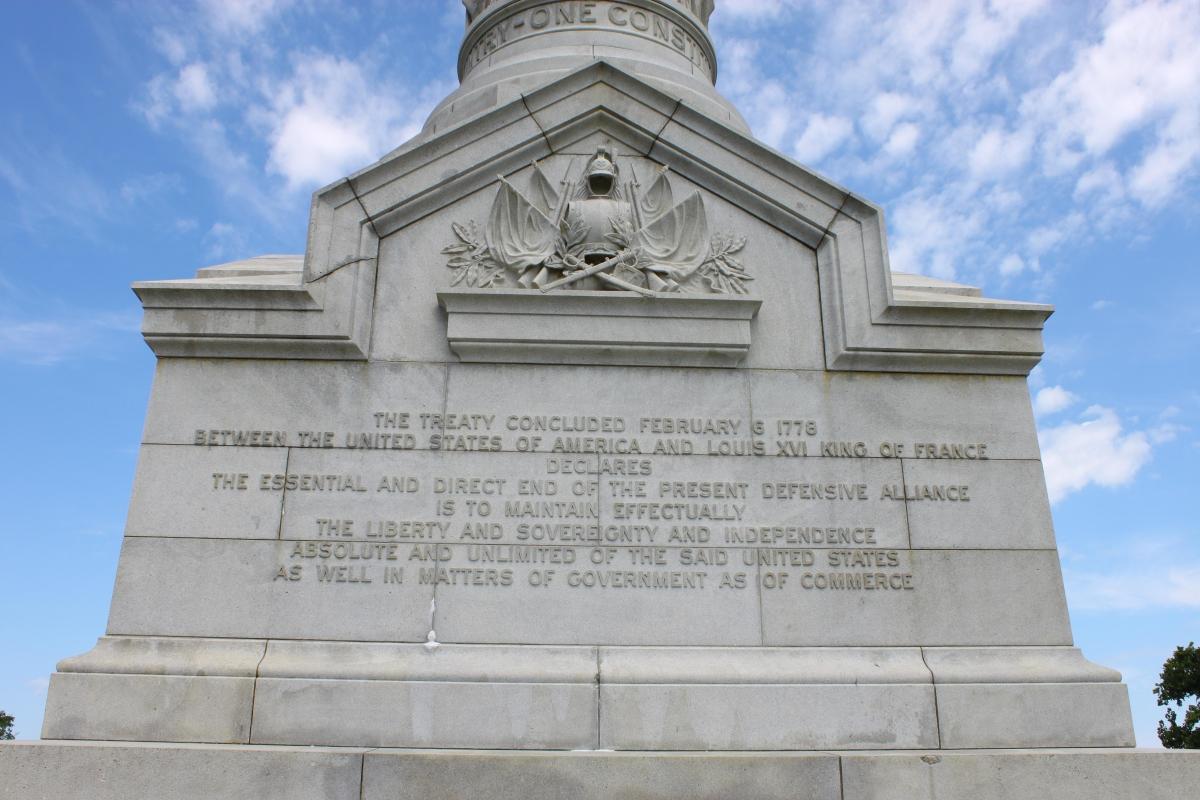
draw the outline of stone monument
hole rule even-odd
[[[1135,751],[1126,686],[1073,647],[1026,378],[1040,356],[1048,306],[986,298],[972,287],[889,271],[881,209],[754,141],[738,112],[713,89],[717,65],[707,26],[713,0],[472,0],[459,62],[462,85],[436,108],[421,134],[375,164],[314,194],[305,255],[261,257],[200,270],[194,279],[138,283],[146,341],[159,357],[107,629],[93,650],[60,663],[50,685],[42,742],[0,747],[0,798],[52,798],[810,798],[814,800],[1181,797],[1200,783],[1200,759]]]

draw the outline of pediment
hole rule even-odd
[[[414,140],[370,166],[315,193],[301,285],[309,288],[350,272],[359,279],[341,279],[355,300],[341,303],[355,318],[341,327],[353,330],[361,356],[366,358],[373,293],[357,281],[375,282],[379,241],[452,206],[539,161],[563,154],[586,154],[603,141],[668,168],[672,174],[790,238],[816,255],[825,369],[1026,374],[1041,358],[1041,326],[1053,309],[1047,306],[946,293],[927,283],[907,281],[897,289],[888,264],[882,209],[759,143],[601,60],[534,91],[514,102],[438,134]]]

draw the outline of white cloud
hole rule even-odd
[[[153,38],[155,46],[171,63],[177,65],[182,63],[187,58],[188,50],[184,37],[175,32],[160,28],[155,28]]]
[[[394,79],[395,61],[376,57],[388,48],[363,46],[349,55],[337,55],[282,35],[319,10],[310,5],[274,0],[203,0],[196,11],[168,13],[171,22],[154,28],[154,45],[174,65],[149,80],[136,107],[152,127],[185,140],[202,159],[211,177],[228,199],[277,227],[282,226],[310,190],[372,163],[416,134],[430,110],[452,88],[440,80],[412,86]],[[238,250],[217,230],[207,233],[211,253],[227,254]]]
[[[815,163],[843,145],[853,132],[853,127],[850,121],[844,117],[814,114],[809,117],[806,127],[794,144],[792,149],[797,159],[804,163]]]
[[[1112,572],[1093,572],[1070,569],[1063,570],[1068,598],[1073,608],[1103,611],[1181,608],[1186,609],[1200,609],[1200,564],[1182,564],[1158,561],[1154,564]]]
[[[978,206],[959,202],[955,193],[919,190],[894,202],[890,228],[895,232],[890,249],[891,268],[900,271],[928,274],[945,279],[957,278],[960,267],[970,258],[971,242],[977,235],[984,221],[982,210]]]
[[[1100,299],[1093,302],[1090,306],[1091,310],[1096,311],[1103,311],[1113,307],[1116,304],[1112,301],[1104,299]]]
[[[373,86],[359,65],[344,59],[322,56],[298,63],[292,76],[276,88],[271,103],[272,126],[269,136],[270,148],[269,167],[286,179],[289,188],[325,183],[356,168],[366,166],[383,153],[419,132],[421,121],[400,107],[398,98]]]
[[[125,203],[130,204],[138,203],[170,191],[179,191],[182,185],[179,174],[154,173],[133,176],[123,181],[118,191],[120,197]]]
[[[1028,160],[1032,144],[1032,136],[1030,131],[1022,130],[1007,132],[997,129],[987,130],[978,140],[969,155],[969,170],[973,177],[986,179],[999,177],[1020,169]]]
[[[270,18],[290,6],[290,0],[201,0],[201,5],[211,23],[218,31],[228,34],[251,34],[259,32]]]
[[[717,36],[722,68],[721,88],[744,112],[754,131],[802,162],[820,161],[839,181],[870,197],[888,211],[893,264],[908,270],[985,284],[1026,280],[1039,292],[1053,283],[1054,251],[1128,230],[1133,219],[1141,229],[1155,221],[1144,212],[1168,208],[1191,190],[1200,172],[1200,5],[1192,0],[1092,0],[1071,4],[1034,0],[942,0],[938,2],[847,0],[832,5],[803,2],[748,3],[726,15]]]
[[[1013,254],[1009,254],[1001,261],[999,269],[1001,274],[1007,276],[1015,275],[1024,271],[1027,267],[1026,263],[1019,255]]]
[[[139,330],[140,316],[135,314],[99,313],[91,315],[80,315],[38,320],[0,317],[0,361],[37,366],[52,366],[95,349],[106,334],[115,333],[132,334]]]
[[[1193,108],[1200,88],[1200,50],[1195,47],[1200,30],[1200,6],[1190,0],[1132,2],[1113,0],[1105,11],[1105,26],[1098,41],[1079,50],[1070,69],[1061,73],[1044,88],[1030,94],[1026,99],[1027,107],[1050,124],[1058,148],[1078,148],[1091,155],[1103,155],[1129,134],[1158,118],[1169,117]]]
[[[863,130],[876,141],[883,140],[900,120],[914,112],[917,102],[914,97],[906,93],[889,91],[885,91],[875,95],[862,118]]]
[[[214,223],[205,234],[203,238],[206,245],[206,256],[211,259],[233,259],[250,255],[245,251],[247,243],[244,233],[230,223],[218,221]]]
[[[1042,388],[1037,392],[1034,402],[1034,411],[1037,416],[1043,416],[1056,413],[1069,407],[1078,401],[1079,397],[1060,386],[1056,385]]]
[[[1098,193],[1103,196],[1119,198],[1124,193],[1122,176],[1112,162],[1104,162],[1080,175],[1075,185],[1074,198],[1078,200],[1085,200],[1089,194]]]
[[[191,63],[181,69],[173,90],[181,108],[186,112],[207,111],[215,105],[217,97],[216,92],[209,78],[207,67],[201,63]]]
[[[90,238],[95,236],[101,222],[110,219],[116,203],[107,186],[85,168],[76,163],[59,150],[47,148],[42,142],[18,137],[9,129],[0,128],[0,199],[6,189],[15,200],[0,217],[0,227],[15,223],[29,231],[52,225],[70,228]]]
[[[1185,180],[1190,176],[1200,159],[1200,106],[1178,112],[1162,130],[1155,145],[1130,172],[1128,181],[1131,194],[1145,206],[1155,208],[1166,204],[1178,191]],[[1200,92],[1200,80],[1196,89]]]
[[[898,125],[893,129],[883,148],[885,154],[892,158],[898,158],[906,156],[914,150],[920,138],[920,127],[912,122],[906,122]]]
[[[1150,460],[1152,448],[1150,435],[1144,431],[1124,432],[1119,418],[1113,409],[1094,405],[1087,408],[1079,420],[1066,422],[1039,430],[1043,464],[1051,503],[1056,503],[1067,496],[1092,484],[1108,488],[1127,486]]]
[[[717,19],[719,20],[731,17],[758,19],[777,16],[784,8],[784,0],[721,0],[716,6]]]
[[[760,85],[749,99],[749,106],[740,110],[747,115],[747,119],[756,137],[771,147],[779,148],[783,147],[783,138],[793,126],[793,115],[784,91],[780,85],[771,81],[766,81]]]

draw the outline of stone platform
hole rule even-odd
[[[1115,671],[1090,663],[1074,647],[617,647],[373,643],[105,636],[89,654],[63,661],[52,680],[43,737],[50,740],[139,741],[302,746],[642,751],[903,750],[917,749],[1131,747],[1134,743],[1126,688]]]
[[[1200,754],[1143,750],[1003,750],[912,752],[877,754],[839,752],[709,753],[452,751],[40,741],[0,744],[0,800],[127,800],[131,797],[182,800],[392,800],[484,797],[490,800],[598,800],[680,798],[699,800],[1035,800],[1164,800],[1190,796],[1200,784]]]

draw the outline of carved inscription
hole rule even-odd
[[[754,419],[652,415],[632,417],[598,414],[509,414],[388,409],[369,413],[357,430],[286,431],[263,428],[195,430],[193,444],[207,448],[290,447],[289,465],[327,464],[337,468],[249,472],[232,468],[205,476],[203,491],[218,493],[273,493],[283,495],[282,558],[265,576],[274,581],[305,581],[337,591],[364,591],[396,583],[501,591],[556,587],[576,591],[622,591],[886,593],[916,591],[905,521],[906,504],[970,504],[974,488],[966,481],[941,484],[909,483],[903,479],[902,460],[987,461],[987,442],[867,441],[826,432],[814,418]]]
[[[713,74],[712,62],[707,49],[687,29],[665,15],[632,4],[609,2],[602,0],[559,0],[505,14],[492,21],[466,54],[463,64],[467,72],[490,57],[499,48],[550,30],[586,30],[605,29],[649,39],[673,48],[711,78]]]

